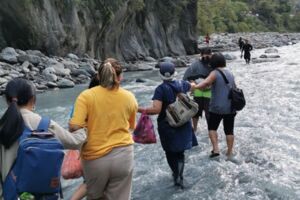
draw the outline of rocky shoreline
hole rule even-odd
[[[49,89],[68,88],[74,87],[76,84],[80,84],[88,82],[92,76],[96,74],[97,69],[101,62],[101,61],[90,57],[86,54],[81,58],[74,54],[70,53],[65,57],[49,56],[44,55],[41,51],[35,50],[30,50],[24,51],[6,46],[0,53],[0,95],[2,94],[8,81],[17,77],[22,77],[32,81],[40,92],[45,91]],[[246,33],[228,34],[215,34],[211,35],[211,42],[210,47],[215,51],[235,51],[239,49],[237,42],[238,38],[240,37],[248,39],[255,49],[271,47],[277,47],[296,44],[300,41],[300,33]],[[151,57],[147,57],[143,60],[129,63],[123,62],[124,71],[134,71],[153,70],[158,62],[168,60],[175,63],[176,67],[186,67],[193,56],[181,56],[176,58],[167,57],[157,60]],[[200,37],[198,44],[199,50],[206,45],[202,42]],[[227,59],[236,59],[228,54],[226,55]],[[262,60],[268,58],[268,55],[261,55]],[[267,53],[276,53],[276,49],[274,49]],[[269,54],[270,58],[279,56]],[[256,62],[260,62],[260,60],[252,60]]]

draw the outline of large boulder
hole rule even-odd
[[[279,51],[275,48],[269,48],[265,50],[265,53],[268,54],[272,53],[273,54],[277,54],[278,52]]]
[[[27,61],[25,61],[21,66],[22,72],[25,73],[29,73],[30,71],[30,63]]]
[[[78,60],[79,59],[77,55],[70,53],[69,54],[68,53],[66,57],[71,59],[74,60]]]
[[[47,68],[50,67],[54,68],[55,70],[55,74],[61,76],[69,76],[71,71],[70,69],[65,68],[64,64],[63,64],[59,62],[54,59],[49,59],[47,62]]]
[[[79,68],[85,70],[88,74],[89,72],[90,76],[92,76],[96,74],[95,68],[91,65],[87,63],[80,63],[79,66]]]
[[[47,81],[54,82],[55,82],[59,79],[58,78],[55,73],[56,73],[55,69],[53,67],[49,67],[45,69],[45,71],[44,69],[42,73]]]
[[[4,48],[0,54],[0,60],[1,60],[8,63],[14,64],[18,62],[17,55],[18,57],[18,55],[15,50],[15,49],[11,47],[8,47]]]
[[[72,68],[71,71],[71,75],[74,76],[84,75],[88,77],[91,77],[91,74],[89,73],[84,69],[80,69]]]
[[[187,66],[185,62],[180,58],[164,57],[158,60],[160,61],[156,64],[155,68],[158,68],[158,64],[161,62],[172,62],[175,66],[176,68],[185,67]]]
[[[3,78],[0,77],[0,85],[7,83],[9,81],[7,79]]]
[[[146,63],[137,63],[133,64],[123,64],[124,71],[146,71],[153,70],[153,66],[150,65]]]
[[[259,58],[280,58],[280,55],[278,54],[262,54],[262,56],[261,54]]]
[[[28,50],[25,52],[29,55],[34,55],[40,57],[45,57],[45,56],[41,51],[37,50]]]
[[[27,61],[35,65],[37,65],[41,62],[41,58],[40,57],[36,55],[27,54],[25,55],[21,55],[17,57],[18,61],[21,63],[25,62],[26,61]]]
[[[72,69],[78,69],[79,67],[80,66],[76,63],[72,61],[67,60],[63,60],[62,63],[64,66],[72,71]]]
[[[70,80],[66,79],[62,79],[58,81],[57,84],[58,88],[71,88],[75,86],[74,82]]]
[[[51,82],[47,82],[46,85],[48,88],[56,88],[57,86],[57,84],[53,82],[49,81]]]
[[[234,55],[230,54],[224,54],[225,59],[228,60],[234,60],[238,58]]]
[[[148,62],[156,62],[156,59],[152,58],[154,57],[147,56],[147,58],[146,56],[144,60]]]

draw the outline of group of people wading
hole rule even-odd
[[[221,73],[224,73],[231,85],[235,85],[234,76],[226,67],[226,60],[221,53],[212,53],[211,48],[205,48],[201,53],[201,57],[197,58],[186,71],[181,81],[176,79],[176,70],[174,64],[170,62],[159,63],[159,76],[162,81],[154,90],[152,106],[140,107],[133,93],[121,87],[122,75],[122,66],[116,59],[108,58],[99,66],[97,75],[93,80],[92,86],[84,91],[77,97],[74,107],[74,111],[69,122],[69,131],[63,128],[54,121],[50,121],[49,130],[62,144],[65,149],[80,149],[84,178],[84,183],[71,199],[81,199],[86,195],[88,199],[94,200],[98,199],[123,200],[131,198],[131,189],[134,164],[134,150],[131,132],[135,127],[137,111],[152,115],[158,115],[157,124],[160,141],[166,157],[167,162],[171,170],[175,187],[184,188],[185,151],[198,145],[196,134],[198,121],[204,111],[212,147],[209,154],[210,158],[219,157],[220,153],[217,130],[222,120],[226,136],[227,148],[226,156],[231,157],[233,153],[234,133],[234,120],[237,112],[231,109],[231,102],[228,98],[229,88],[223,80]],[[24,125],[32,130],[36,130],[42,117],[34,111],[37,99],[35,86],[29,81],[19,77],[8,82],[4,93],[8,107],[0,120],[0,158],[2,182],[5,181],[18,155],[19,139],[22,134]],[[199,106],[199,110],[192,120],[177,128],[170,127],[166,119],[166,108],[175,101],[177,92],[192,93]],[[2,198],[2,190],[0,186],[0,197]]]

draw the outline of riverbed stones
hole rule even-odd
[[[11,47],[7,47],[0,52],[0,77],[1,78],[0,90],[3,90],[8,81],[16,77],[23,77],[39,85],[39,88],[58,88],[58,81],[61,88],[72,87],[76,84],[87,83],[96,72],[97,68],[101,62],[87,55],[79,58],[78,56],[72,53],[68,54],[64,58],[56,56],[52,56],[48,57],[38,50],[30,50],[24,51],[19,49],[15,49]],[[259,57],[252,60],[253,63],[266,62],[271,62],[276,60],[281,56],[275,46],[281,45],[289,45],[297,43],[300,39],[300,33],[290,33],[286,34],[272,33],[238,33],[236,34],[227,34],[211,35],[211,39],[210,46],[214,51],[237,50],[239,49],[237,41],[239,37],[249,40],[253,47],[255,52],[257,48],[269,48]],[[157,60],[150,56],[155,54],[146,54],[139,57],[144,61],[121,62],[124,71],[134,71],[153,70],[155,65],[160,62],[165,61],[174,63],[176,67],[186,67],[186,64],[191,62],[193,58],[199,58],[199,55],[189,56],[182,55],[182,56],[175,58],[169,56]],[[230,52],[223,53],[228,60],[235,59]],[[157,55],[163,56],[164,54],[158,53]]]

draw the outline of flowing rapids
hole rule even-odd
[[[211,148],[204,119],[199,121],[200,129],[196,134],[200,145],[186,152],[186,164],[184,173],[186,189],[182,190],[173,187],[172,177],[165,158],[164,153],[159,143],[151,145],[135,144],[135,169],[133,181],[132,200],[156,200],[217,199],[251,199],[255,200],[276,199],[300,199],[300,94],[300,44],[278,48],[281,57],[273,62],[268,62],[246,65],[243,59],[239,59],[228,62],[228,66],[235,76],[239,87],[243,89],[247,100],[246,108],[237,114],[235,125],[235,157],[228,162],[225,157],[226,145],[222,125],[219,129],[220,146],[222,155],[219,159],[212,160],[208,158]],[[67,127],[70,109],[79,93],[86,88],[86,84],[71,89],[51,91],[38,95],[37,113],[49,116],[63,126]],[[123,87],[133,92],[136,96],[140,105],[149,105],[155,88],[160,82],[156,70],[145,72],[125,73]],[[81,181],[81,180],[64,181],[64,187],[65,199],[69,199],[74,190]],[[264,49],[253,51],[253,57],[257,57],[262,54]],[[2,98],[0,106],[1,114],[4,110],[5,104]],[[178,79],[182,77],[185,69],[179,69]],[[145,79],[145,83],[135,83],[136,78]],[[153,121],[156,126],[156,116],[152,116]],[[239,52],[233,52],[232,54],[239,57]]]

